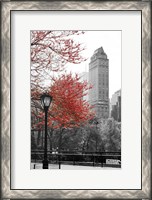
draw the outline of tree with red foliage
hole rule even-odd
[[[53,106],[51,112],[52,120],[48,123],[56,123],[55,127],[66,126],[74,126],[74,121],[81,123],[88,118],[88,114],[90,107],[88,103],[82,99],[86,92],[90,87],[87,82],[81,83],[78,76],[72,77],[72,75],[63,75],[59,78],[54,78],[50,72],[56,72],[63,71],[67,62],[75,64],[78,64],[86,60],[86,59],[81,56],[81,51],[85,50],[83,49],[80,43],[74,41],[73,37],[85,33],[82,31],[31,31],[31,94],[31,103],[35,117],[40,116],[40,106],[39,101],[35,100],[43,93],[47,90],[50,95],[53,96]],[[46,89],[41,83],[47,80],[54,83],[52,86],[47,85]],[[62,117],[65,115],[66,112],[66,117]],[[69,125],[66,124],[69,123]]]
[[[80,78],[78,75],[72,76],[72,74],[65,75],[65,74],[58,78],[54,78],[54,84],[48,89],[47,93],[53,97],[53,100],[51,108],[48,112],[48,126],[51,128],[70,128],[80,126],[85,124],[91,119],[94,117],[94,113],[91,109],[91,107],[89,103],[85,100],[83,100],[83,96],[85,96],[91,87],[86,81],[82,82],[80,82]],[[44,124],[44,114],[39,108],[39,113],[35,113],[39,119],[37,124],[33,124],[38,128],[42,128]],[[37,99],[40,97],[41,91],[34,91],[32,95],[33,99]],[[32,115],[35,115],[34,111]]]
[[[90,119],[95,115],[91,110],[89,103],[83,100],[83,96],[86,95],[90,87],[87,82],[80,82],[80,78],[76,75],[73,78],[71,74],[67,75],[64,74],[65,67],[67,63],[78,64],[86,60],[86,59],[82,57],[81,53],[84,49],[80,43],[75,41],[74,38],[79,35],[85,33],[82,31],[31,31],[31,96],[32,118],[32,128],[33,130],[37,129],[42,130],[44,123],[44,114],[40,104],[40,97],[42,93],[46,92],[53,97],[53,101],[51,105],[51,108],[48,112],[48,125],[50,130],[57,129],[61,129],[60,134],[66,128],[70,128],[80,126],[86,123]],[[54,72],[60,72],[60,77],[54,76]],[[46,87],[44,86],[44,82],[48,83]]]
[[[77,36],[84,33],[83,31],[31,31],[31,89],[35,89],[35,88],[39,87],[43,88],[43,84],[46,79],[51,80],[52,75],[51,72],[56,72],[63,71],[66,64],[69,63],[78,64],[86,60],[86,59],[81,56],[81,53],[84,49],[80,43],[79,42],[75,42],[73,38],[77,35]]]

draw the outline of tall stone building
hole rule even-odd
[[[116,121],[121,122],[121,90],[119,90],[115,92],[112,96],[110,104],[110,113],[111,117],[115,119]]]
[[[89,82],[89,72],[83,72],[79,74],[80,78],[81,83],[82,82],[86,81]],[[85,94],[87,95],[83,96],[83,100],[89,101],[89,94]],[[85,93],[86,93],[86,92],[85,91]]]
[[[89,93],[89,100],[90,104],[94,106],[94,109],[98,118],[108,118],[109,116],[109,61],[106,54],[103,49],[102,47],[101,47],[96,50],[95,50],[93,55],[91,58],[89,65],[89,81],[93,86]]]

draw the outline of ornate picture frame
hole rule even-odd
[[[1,23],[1,45],[2,49],[1,58],[1,120],[1,194],[1,199],[39,199],[43,198],[48,199],[98,199],[137,199],[151,199],[151,1],[114,1],[116,2],[108,1],[103,2],[101,1],[51,1],[2,1],[1,3],[1,14],[2,18]],[[122,11],[134,10],[135,11],[141,11],[142,21],[142,30],[138,30],[142,32],[142,56],[141,60],[142,64],[142,136],[142,182],[141,180],[142,185],[141,189],[135,190],[133,189],[129,190],[125,189],[105,190],[87,190],[71,189],[63,190],[51,190],[45,189],[41,190],[11,189],[11,150],[11,140],[13,137],[11,130],[11,126],[13,122],[11,118],[11,93],[13,92],[11,89],[11,67],[11,51],[12,51],[10,42],[11,38],[11,12],[16,11],[23,11],[28,10],[32,11],[36,10],[41,11],[50,10],[68,10],[66,11],[84,10],[103,11],[101,10],[113,11],[117,10]]]

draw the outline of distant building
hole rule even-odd
[[[89,92],[89,100],[90,104],[94,106],[94,109],[98,118],[108,118],[109,116],[109,61],[106,54],[103,49],[102,47],[101,47],[96,50],[95,50],[93,55],[91,58],[89,65],[89,83],[93,85],[93,87]]]
[[[89,82],[89,72],[83,72],[79,74],[80,78],[81,83],[82,82],[86,81]],[[89,94],[85,94],[87,95],[83,96],[83,100],[89,101]]]
[[[111,117],[115,119],[116,121],[121,122],[121,90],[119,90],[115,92],[112,96],[110,104],[110,113]]]

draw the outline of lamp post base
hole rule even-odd
[[[43,165],[43,169],[48,169],[48,160],[44,160],[42,161]]]

